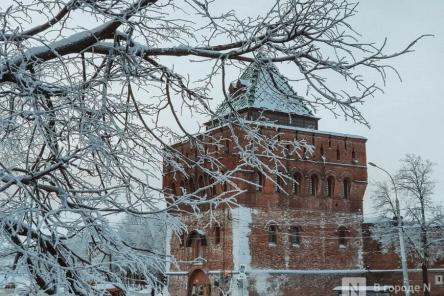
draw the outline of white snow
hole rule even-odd
[[[299,115],[313,117],[311,110],[306,105],[304,101],[292,88],[289,84],[287,78],[282,75],[274,64],[270,63],[265,63],[253,62],[247,67],[238,80],[231,84],[241,84],[245,90],[242,94],[236,95],[230,99],[230,105],[238,111],[245,108],[250,107],[273,111],[296,114]],[[222,114],[226,114],[231,112],[231,107],[225,103],[219,107],[217,113]]]
[[[246,273],[248,273],[251,268],[251,259],[250,240],[252,217],[252,210],[251,208],[239,206],[239,207],[232,209],[232,217],[233,221],[232,226],[232,250],[234,267],[234,271],[238,272],[243,265]],[[246,295],[247,292],[246,287],[238,288],[234,281],[233,287],[237,287],[233,291],[232,296],[242,295]]]
[[[247,273],[251,268],[251,253],[249,240],[250,240],[252,217],[252,209],[250,208],[240,206],[232,210],[232,214],[233,222],[232,226],[233,230],[233,245],[232,243],[233,250],[233,254],[234,270],[238,271],[241,265],[245,266]]]

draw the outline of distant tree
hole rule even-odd
[[[153,270],[148,274],[153,276],[152,277],[149,282],[154,284],[157,287],[162,287],[165,283],[163,273],[165,270],[166,253],[167,221],[165,218],[165,213],[161,213],[154,217],[150,217],[148,218],[139,216],[127,215],[122,220],[118,222],[118,227],[117,231],[120,238],[121,238],[125,245],[129,246],[134,250],[139,251],[142,255],[147,252],[154,254],[152,262],[146,262],[146,266]],[[128,273],[143,278],[147,274],[128,267]],[[158,257],[163,257],[164,260],[158,260]]]
[[[211,91],[216,84],[222,86],[225,102],[230,105],[226,79],[229,71],[254,61],[262,65],[269,63],[288,63],[306,94],[305,100],[313,107],[324,107],[334,113],[367,125],[358,107],[380,89],[377,83],[364,79],[367,69],[379,74],[383,84],[392,58],[410,52],[417,39],[398,52],[385,54],[385,40],[380,46],[360,41],[361,36],[354,31],[348,20],[356,13],[356,4],[345,0],[274,0],[258,15],[239,16],[231,7],[216,7],[216,1],[198,0],[180,1],[160,0],[1,0],[0,5],[0,187],[0,239],[8,242],[8,253],[15,257],[16,263],[10,273],[22,270],[29,276],[32,289],[54,294],[94,295],[104,292],[90,283],[117,285],[126,291],[126,285],[105,259],[98,263],[78,253],[69,242],[82,238],[90,242],[98,258],[112,258],[113,268],[143,271],[148,280],[153,270],[145,265],[156,255],[151,252],[142,252],[122,239],[108,222],[108,216],[124,213],[147,218],[157,214],[166,197],[172,201],[168,209],[184,205],[198,213],[199,206],[235,202],[233,196],[242,192],[237,186],[239,172],[247,169],[261,172],[264,178],[275,181],[275,174],[287,179],[284,166],[275,153],[288,148],[298,154],[304,146],[309,153],[313,148],[298,140],[277,142],[261,134],[258,127],[247,123],[235,113],[227,118],[217,113]],[[225,140],[237,138],[232,135],[220,138],[195,136],[195,130],[189,130],[183,116],[195,114],[210,117],[234,131],[242,131],[250,145],[244,146],[235,141],[230,146],[239,152],[241,160],[236,167],[225,168],[216,155],[205,153],[205,147],[224,147]],[[187,177],[187,171],[203,171],[210,181],[207,188],[190,187],[179,192],[158,185],[164,169]],[[205,61],[200,76],[173,66],[175,61]],[[187,140],[197,153],[191,156],[175,149],[171,144]],[[231,189],[206,199],[203,191],[222,183]],[[174,219],[170,224],[175,232],[182,226]],[[268,156],[265,162],[262,157],[264,150]],[[172,219],[168,212],[162,219]],[[288,97],[289,102],[302,98]]]
[[[419,155],[408,154],[401,161],[401,166],[396,175],[395,180],[402,206],[401,210],[403,217],[403,228],[407,238],[408,247],[411,255],[419,259],[421,264],[423,285],[428,286],[429,282],[428,275],[428,266],[437,259],[444,257],[444,251],[441,246],[444,241],[444,218],[440,207],[434,203],[432,199],[434,191],[435,183],[433,179],[433,163],[428,160],[423,160]],[[398,242],[397,232],[394,226],[398,223],[390,218],[396,217],[396,208],[393,199],[393,188],[386,183],[382,182],[376,184],[373,196],[376,201],[375,207],[380,213],[386,217],[385,222],[376,224],[373,228],[373,232],[376,239],[385,247],[398,246]],[[429,295],[429,290],[424,290],[425,295]]]

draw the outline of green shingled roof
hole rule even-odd
[[[266,110],[288,113],[305,116],[313,116],[313,114],[302,99],[290,86],[287,78],[280,74],[277,68],[273,63],[256,61],[250,64],[241,75],[239,79],[230,84],[230,96],[229,101],[232,107],[237,111],[250,107]],[[217,112],[220,115],[225,115],[231,113],[231,107],[225,102],[218,107]]]

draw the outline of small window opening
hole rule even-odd
[[[186,192],[186,187],[184,181],[182,181],[181,180],[180,185],[181,194],[185,194]]]
[[[255,175],[255,188],[256,186],[255,190],[259,192],[262,191],[263,178],[261,173],[260,172],[256,172]]]
[[[302,178],[300,174],[297,173],[293,175],[292,189],[292,193],[296,195],[299,195],[301,190],[301,184]]]
[[[345,248],[347,245],[347,237],[348,231],[344,226],[340,226],[338,230],[338,243],[340,248]]]
[[[276,178],[275,182],[276,182],[275,186],[275,190],[277,193],[281,192],[284,185],[284,184],[283,180],[281,176],[277,175]]]
[[[350,197],[351,187],[351,182],[349,178],[345,178],[343,182],[343,197],[344,199],[348,199]]]
[[[291,226],[289,230],[290,243],[294,246],[298,246],[301,244],[300,227],[298,226]]]
[[[214,228],[214,234],[215,244],[220,244],[221,234],[221,230],[220,226],[216,225]]]
[[[229,140],[225,140],[225,153],[227,156],[230,152],[230,142]]]
[[[310,178],[309,194],[312,196],[316,196],[318,189],[318,177],[316,175],[312,175]]]
[[[332,197],[334,192],[334,178],[333,176],[329,176],[327,179],[325,190],[325,195],[328,197]]]
[[[203,196],[205,191],[203,189],[202,191],[201,189],[205,187],[204,180],[203,176],[199,176],[198,182],[199,190],[201,190],[200,192],[199,193],[200,196]]]
[[[175,182],[171,183],[170,188],[171,186],[170,191],[173,196],[174,194],[174,199],[177,195],[176,186],[176,184],[174,183]]]
[[[194,181],[191,177],[188,182],[188,186],[189,190],[190,193],[194,193],[195,189],[195,186]]]
[[[290,145],[286,145],[286,149],[285,153],[287,157],[291,157],[291,146]]]
[[[275,224],[270,224],[268,227],[268,243],[272,245],[276,245],[277,243],[277,225]]]

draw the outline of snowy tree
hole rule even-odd
[[[148,250],[142,252],[121,238],[110,223],[111,217],[124,213],[146,218],[157,217],[160,208],[166,212],[162,219],[169,221],[173,231],[179,233],[182,227],[167,210],[186,203],[196,213],[201,205],[235,203],[234,196],[239,193],[237,172],[253,167],[275,181],[274,174],[287,178],[274,148],[311,151],[311,147],[298,141],[283,143],[266,137],[241,117],[216,115],[211,89],[219,84],[226,104],[230,105],[226,78],[236,69],[250,62],[288,64],[306,95],[305,99],[313,108],[324,107],[335,114],[368,125],[358,107],[381,88],[377,85],[385,83],[387,70],[394,70],[388,62],[392,58],[410,52],[417,39],[398,52],[385,54],[385,40],[380,46],[363,42],[348,21],[355,14],[357,5],[346,0],[274,0],[260,15],[239,15],[224,1],[188,0],[181,1],[159,0],[1,0],[0,67],[0,238],[7,243],[2,252],[15,258],[8,273],[23,272],[28,275],[32,291],[43,290],[48,294],[93,295],[103,293],[99,284],[112,284],[126,290],[118,271],[134,270],[143,273],[148,282],[152,278],[153,267],[160,269],[165,258]],[[215,156],[204,153],[207,146],[219,147],[226,139],[195,136],[196,130],[190,130],[185,119],[195,115],[208,116],[229,127],[230,131],[241,130],[252,144],[245,147],[234,141],[242,160],[235,168],[226,169]],[[202,196],[203,188],[179,192],[165,191],[159,183],[164,167],[186,176],[188,168],[203,170],[213,180],[209,187],[221,183],[231,184],[230,191],[207,199]],[[201,61],[206,73],[197,76],[173,66],[177,60],[183,63]],[[101,262],[93,262],[70,242],[89,241]],[[183,154],[170,144],[187,140],[197,151],[193,158]],[[364,77],[373,71],[380,75],[380,84]],[[266,151],[271,161],[263,162],[257,151]],[[165,196],[173,202],[164,207]],[[288,97],[289,102],[300,98]]]
[[[438,259],[444,257],[444,253],[442,250],[442,245],[444,234],[444,217],[440,207],[435,204],[432,199],[435,182],[433,179],[433,163],[428,160],[423,160],[419,155],[408,154],[401,161],[401,167],[394,178],[400,197],[403,206],[401,210],[403,217],[403,228],[407,238],[410,255],[419,260],[422,270],[422,276],[423,284],[428,286],[429,282],[428,275],[428,266]],[[383,182],[377,183],[373,195],[376,201],[376,207],[386,218],[383,223],[376,224],[373,228],[373,233],[375,237],[386,249],[394,246],[398,248],[398,240],[396,228],[396,221],[391,220],[390,217],[396,217],[396,208],[393,198],[392,187]],[[429,295],[429,291],[425,290],[425,295]]]
[[[165,216],[165,213],[159,213],[159,215],[154,215],[147,218],[140,216],[125,215],[127,216],[118,223],[118,233],[121,239],[129,246],[143,255],[143,253],[148,252],[156,254],[163,257],[166,256],[166,240],[165,240],[167,228]],[[157,286],[165,285],[163,273],[165,270],[165,266],[163,265],[156,267],[156,262],[147,262],[148,267],[152,268],[152,274],[158,279],[154,281]],[[125,277],[127,278],[132,276],[140,282],[144,279],[142,274],[135,270],[130,269]]]

